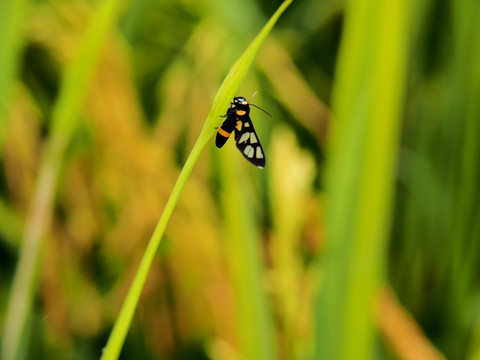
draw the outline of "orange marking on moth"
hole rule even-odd
[[[220,127],[218,130],[218,133],[223,136],[227,138],[232,134],[230,133],[229,133],[224,130]]]
[[[246,114],[246,111],[244,110],[236,110],[236,114],[239,116],[242,116]]]
[[[242,127],[242,121],[238,120],[240,121],[237,121],[236,125],[236,129],[239,131],[241,131]]]

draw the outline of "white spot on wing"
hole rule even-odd
[[[250,127],[250,125],[247,121],[244,125],[244,127]]]
[[[247,157],[252,158],[254,154],[254,148],[250,145],[246,145],[248,146],[244,149],[244,153]]]
[[[254,133],[252,132],[250,136],[250,142],[253,144],[258,142],[258,141]]]
[[[256,152],[256,156],[258,159],[262,159],[264,156],[261,148],[259,147],[261,146],[257,147]]]
[[[249,138],[251,133],[247,132],[243,134],[239,140],[239,144],[243,142],[246,142]],[[253,133],[252,134],[253,136]]]

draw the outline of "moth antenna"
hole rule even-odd
[[[254,104],[252,104],[250,103],[249,105],[253,106],[259,109],[265,113],[269,116],[272,117],[272,115],[265,110],[259,107]]]
[[[256,91],[252,94],[251,98],[247,101],[250,103],[250,102],[255,96],[258,92]]]

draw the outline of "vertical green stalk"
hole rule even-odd
[[[0,3],[0,93],[0,153],[2,152],[6,126],[7,114],[7,107],[13,82],[16,76],[19,60],[20,51],[22,47],[22,42],[24,29],[23,28],[30,0],[2,0]]]
[[[254,360],[272,360],[277,358],[275,351],[271,313],[267,301],[263,282],[264,278],[260,236],[248,198],[248,178],[240,170],[242,166],[235,166],[238,160],[245,161],[236,152],[233,160],[229,151],[223,151],[221,155],[220,190],[222,213],[224,217],[225,247],[235,290],[235,309],[237,328],[241,346],[240,350],[243,358]]]
[[[66,70],[58,99],[53,112],[51,136],[47,144],[40,169],[23,236],[20,254],[8,304],[1,353],[3,360],[19,359],[21,351],[21,343],[25,343],[26,324],[30,314],[35,292],[39,266],[41,262],[42,240],[50,221],[60,167],[64,159],[66,149],[79,122],[78,114],[82,105],[90,81],[103,44],[116,22],[120,1],[116,0],[105,0],[100,5],[86,31],[79,46],[76,57]]]
[[[394,169],[396,162],[400,129],[399,125],[404,91],[408,39],[409,1],[355,0],[348,3],[344,31],[336,74],[337,78],[333,99],[334,129],[327,174],[327,247],[325,255],[325,280],[317,301],[316,338],[316,359],[373,359],[374,329],[374,301],[384,276],[384,267],[392,201]]]
[[[446,344],[447,351],[453,358],[464,358],[471,328],[465,326],[464,319],[471,315],[470,303],[478,267],[480,245],[478,239],[479,232],[478,221],[480,213],[478,192],[480,177],[479,163],[480,155],[480,105],[478,100],[480,96],[480,45],[478,41],[480,34],[480,25],[477,15],[480,10],[480,2],[473,0],[461,0],[453,3],[453,36],[454,44],[451,71],[449,75],[449,84],[454,91],[450,95],[452,105],[445,121],[447,125],[456,127],[459,133],[458,152],[453,154],[451,163],[454,170],[450,172],[449,181],[450,190],[454,196],[454,201],[450,215],[452,226],[451,250],[452,264],[449,274],[449,303],[448,322],[450,329],[447,335]],[[445,131],[445,136],[450,136],[451,132]]]
[[[202,150],[216,130],[221,121],[220,116],[226,113],[227,107],[247,73],[261,45],[281,15],[293,0],[285,0],[280,6],[260,32],[230,70],[216,95],[202,130],[180,174],[167,202],[153,234],[145,251],[134,279],[121,309],[102,355],[102,360],[113,360],[118,358],[133,317],[140,296],[152,263],[171,215],[177,203],[182,190]]]

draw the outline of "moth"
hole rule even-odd
[[[264,151],[259,140],[249,115],[250,113],[250,105],[254,106],[265,112],[269,115],[266,111],[248,102],[245,97],[235,97],[232,101],[225,117],[226,118],[218,129],[216,136],[216,145],[219,149],[226,143],[232,132],[235,132],[235,137],[236,147],[249,162],[260,168],[264,168],[266,163]]]

